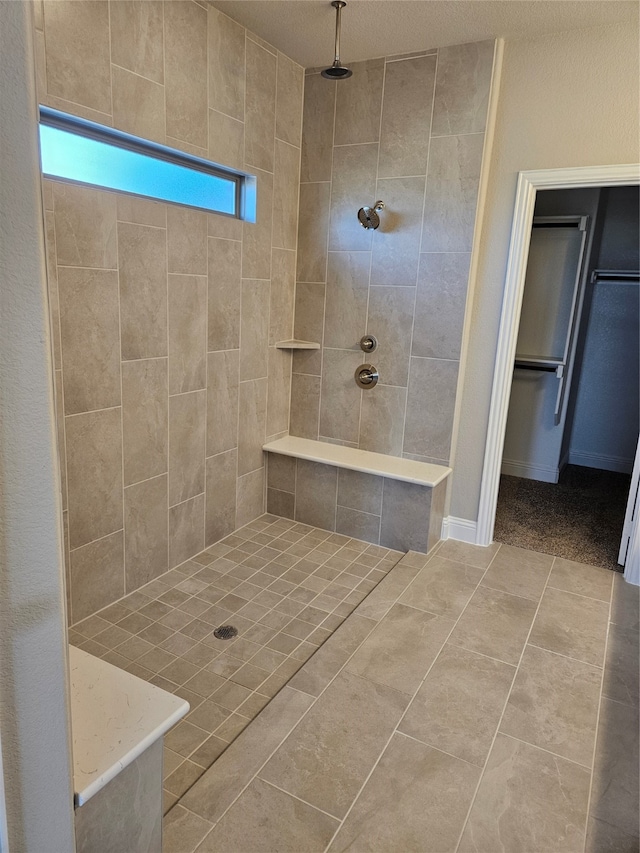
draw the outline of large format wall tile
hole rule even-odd
[[[177,205],[167,205],[167,238],[168,272],[173,273],[200,275],[207,275],[207,215],[199,211]]]
[[[207,11],[196,4],[188,3],[170,3],[164,4],[166,129],[167,135],[202,148],[207,148],[208,132],[207,67]]]
[[[124,499],[126,593],[130,592],[152,580],[168,570],[168,534],[167,523],[168,501],[168,479],[166,474],[124,488]]]
[[[369,295],[369,276],[371,257],[368,252],[329,252],[328,257],[325,324],[326,332],[323,344],[328,347],[346,349],[354,349],[358,347],[360,338],[365,334],[367,318],[367,306]],[[304,302],[299,308],[304,311]]]
[[[216,110],[209,109],[209,145],[208,152],[210,160],[219,165],[230,168],[243,169],[244,161],[244,122],[226,115]]]
[[[117,272],[61,267],[58,274],[61,325],[62,363],[65,379],[64,400],[66,414],[70,414],[119,406],[121,401],[120,390],[119,316]]]
[[[166,231],[160,229],[125,223],[118,223],[118,249],[121,317],[121,347],[123,360],[167,356],[167,296]]]
[[[207,348],[207,277],[180,275],[169,275],[168,290],[169,364],[169,394],[177,394],[205,388],[207,380],[206,352]]]
[[[255,223],[243,222],[242,273],[243,278],[269,279],[271,271],[271,244],[272,222],[273,186],[273,173],[254,168],[257,178],[257,210]]]
[[[168,379],[167,358],[138,360],[122,364],[124,485],[128,485],[168,472]]]
[[[71,551],[70,562],[71,595],[74,618],[77,622],[121,597],[125,594],[124,581],[123,531],[118,531]]]
[[[352,442],[357,442],[360,417],[360,408],[362,392],[355,382],[354,375],[356,367],[363,362],[362,353],[358,351],[335,350],[325,349],[324,354],[322,385],[322,400],[320,414],[320,436]]]
[[[293,331],[295,290],[295,252],[274,248],[272,252],[272,267],[269,316],[269,346],[274,346],[277,342],[290,339]]]
[[[275,153],[272,246],[280,248],[296,250],[298,207],[299,168],[300,154],[299,149],[280,140],[276,140]]]
[[[411,360],[404,442],[404,451],[442,459],[449,459],[458,369],[458,361],[412,358]]]
[[[295,492],[296,496],[296,520],[328,530],[335,530],[337,479],[337,469],[331,466],[299,459],[297,464]]]
[[[74,549],[121,529],[123,522],[122,445],[121,408],[113,408],[104,410],[69,416],[65,420],[67,447],[67,468],[70,546]]]
[[[58,265],[110,269],[115,269],[117,260],[116,229],[116,204],[114,195],[85,187],[57,182],[53,182],[56,252]]]
[[[48,94],[107,113],[111,112],[110,50],[109,39],[109,3],[104,0],[96,0],[90,3],[75,2],[71,0],[44,3],[44,18],[47,53],[47,84]]]
[[[371,287],[369,294],[367,333],[375,336],[378,341],[378,347],[371,357],[380,372],[380,381],[386,385],[407,386],[408,382],[411,341],[408,332],[412,324],[416,292],[415,287]]]
[[[326,278],[326,247],[329,222],[331,183],[303,183],[300,187],[298,242],[297,277],[298,281],[307,282],[324,282]]]
[[[346,145],[378,142],[380,132],[380,115],[385,64],[384,59],[379,58],[355,63],[351,66],[353,76],[343,81],[344,85],[338,85],[335,122],[334,145]]]
[[[242,245],[238,242],[224,239],[208,238],[209,277],[208,306],[208,351],[238,349],[240,345],[241,268]]]
[[[373,232],[362,228],[357,218],[357,210],[364,205],[372,205],[374,201],[378,152],[378,143],[357,144],[334,148],[333,166],[331,190],[331,209],[329,243],[329,250],[366,251],[371,248]]]
[[[429,541],[429,523],[432,495],[432,490],[427,487],[385,478],[384,480],[380,544],[387,548],[427,552],[432,545]]]
[[[278,51],[276,114],[276,127],[275,132],[276,138],[289,143],[299,149],[301,144],[301,110],[303,98],[304,79],[299,66],[282,53]]]
[[[386,67],[378,171],[379,178],[403,175],[426,175],[436,62],[436,55],[431,55],[393,62],[388,62]]]
[[[424,201],[425,181],[422,177],[379,179],[377,183],[376,198],[385,202],[385,208],[382,212],[380,226],[374,233],[372,249],[371,285],[415,286],[418,268],[421,234],[421,219]]]
[[[295,353],[293,365],[296,387],[292,397],[290,432],[314,438],[313,415],[298,410],[308,404],[308,394],[302,394],[302,374],[322,376],[321,437],[369,450],[445,465],[449,461],[469,272],[495,43],[491,41],[355,63],[353,77],[338,84],[323,79],[317,70],[306,73],[303,119],[296,308],[296,336],[321,342],[322,351]],[[378,367],[383,386],[364,398],[364,408],[356,426],[356,407],[344,410],[346,392],[336,380],[336,351],[356,350],[362,333],[364,306],[368,306],[368,331],[378,337],[379,349],[365,359]],[[386,202],[377,231],[362,229],[356,216],[360,207],[373,205],[378,198]],[[417,298],[400,305],[384,303],[384,288],[411,289]],[[315,304],[319,291],[300,289],[300,282],[327,282],[325,306]],[[326,194],[331,192],[328,246],[326,228]],[[323,331],[323,336],[297,335],[297,328]]]
[[[173,568],[204,549],[204,493],[169,509],[169,566]]]
[[[163,40],[162,32],[164,16],[164,3],[157,0],[119,0],[110,6],[111,60],[114,64],[160,84],[164,83]]]
[[[172,506],[204,492],[204,475],[206,412],[206,391],[198,391],[169,397],[169,505]]]
[[[192,155],[256,175],[258,210],[255,224],[182,206],[59,182],[43,181],[48,278],[64,517],[75,566],[84,552],[83,571],[70,572],[69,546],[65,546],[70,618],[75,598],[78,619],[140,585],[264,512],[263,445],[266,435],[284,435],[289,424],[292,355],[274,345],[293,336],[297,220],[304,69],[210,5],[194,0],[173,3],[135,0],[45,3],[35,3],[37,83],[40,102],[101,124],[117,127]],[[103,585],[91,574],[91,547],[112,537],[123,528],[123,506],[126,532],[117,560],[111,549]],[[310,416],[317,436],[320,384],[316,377]],[[243,420],[239,419],[241,331],[242,335]],[[329,182],[325,204],[323,252],[326,248],[329,212]],[[334,110],[331,106],[328,153],[331,163]]]
[[[237,492],[236,527],[241,527],[262,514],[265,508],[264,498],[265,486],[265,469],[263,467],[238,477],[237,482]]]
[[[318,74],[305,75],[304,86],[304,103],[301,160],[301,182],[331,181],[336,88],[337,83],[324,79]]]
[[[244,120],[245,78],[245,30],[239,24],[215,9],[209,9],[208,20],[209,66],[209,106],[236,119]]]
[[[494,54],[494,41],[484,41],[441,48],[438,52],[438,60],[432,131],[433,136],[481,132],[485,130]]]
[[[114,66],[112,73],[114,126],[130,134],[162,143],[165,143],[165,94],[163,86],[129,71]]]
[[[268,281],[242,280],[240,354],[240,380],[257,379],[266,377],[268,369],[268,340],[270,285]]]
[[[245,160],[247,164],[266,171],[274,172],[274,132],[276,93],[277,57],[248,38],[246,42],[246,85],[245,108]]]
[[[426,192],[422,252],[469,252],[472,246],[482,154],[485,134],[475,134],[432,138]]]
[[[470,254],[464,253],[444,253],[428,254],[420,254],[417,295],[411,355],[444,359],[458,359],[460,355],[468,281]]]
[[[291,353],[270,346],[268,357],[268,382],[266,436],[271,436],[288,431],[289,421],[291,375],[292,360]]]
[[[290,422],[289,429],[291,434],[305,438],[317,439],[319,434],[320,386],[321,380],[319,376],[311,376],[295,373],[292,374],[291,395]]]
[[[267,379],[262,379],[240,382],[239,401],[238,456],[238,476],[246,474],[262,467],[263,463],[263,453],[262,448],[266,435],[266,413]]]
[[[233,449],[208,458],[206,462],[206,475],[207,485],[206,492],[205,543],[207,547],[229,534],[235,529],[236,515],[236,502],[237,450]]]
[[[360,430],[360,449],[396,456],[402,456],[403,432],[403,422],[406,404],[407,391],[406,387],[401,387],[379,384],[369,393],[368,391],[362,395]]]
[[[210,456],[232,449],[237,446],[238,434],[239,350],[208,353],[207,419],[207,431],[206,454]]]

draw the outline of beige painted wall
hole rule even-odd
[[[0,2],[0,91],[2,95],[2,121],[0,125],[0,382],[0,634],[0,733],[9,843],[11,851],[73,851],[73,800],[68,722],[68,683],[62,559],[62,531],[58,468],[55,448],[51,353],[47,317],[42,210],[39,179],[30,5],[26,3]]]
[[[148,2],[47,0],[34,4],[39,102],[258,176],[257,223],[248,223],[196,210],[58,182],[45,181],[47,251],[65,525],[69,611],[74,623],[142,586],[264,512],[264,441],[287,432],[292,356],[273,345],[292,335],[304,69],[214,8],[197,2]]]
[[[639,162],[639,127],[638,116],[639,82],[638,37],[634,25],[611,27],[568,32],[506,42],[501,87],[481,242],[478,273],[471,309],[470,335],[467,342],[461,415],[453,460],[451,516],[474,521],[477,517],[498,331],[518,171],[526,170]]]

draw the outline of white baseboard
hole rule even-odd
[[[557,483],[559,478],[559,469],[555,467],[528,465],[529,464],[503,459],[501,469],[501,474],[551,483]]]
[[[576,451],[569,451],[569,464],[628,474],[632,473],[633,465],[633,459],[606,455],[588,453]]]
[[[443,519],[441,537],[443,540],[452,539],[470,544],[476,544],[477,528],[477,522],[449,516]]]

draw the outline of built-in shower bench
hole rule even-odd
[[[452,470],[446,466],[421,462],[294,436],[287,436],[263,445],[263,449],[267,454],[267,512],[398,550],[427,552],[439,541],[445,502],[446,482]]]
[[[69,646],[70,675],[71,729],[73,748],[73,763],[76,847],[77,853],[118,850],[130,853],[161,853],[163,735],[189,711],[188,702],[80,649]]]

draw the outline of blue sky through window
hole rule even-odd
[[[232,215],[238,215],[236,208],[236,180],[183,165],[73,132],[41,123],[40,128],[41,153],[43,174],[50,177],[61,178],[105,188]]]

